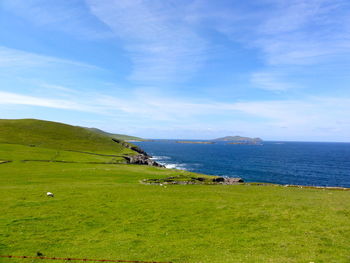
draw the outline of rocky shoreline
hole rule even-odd
[[[196,184],[215,185],[235,185],[258,186],[269,186],[295,188],[301,188],[321,190],[333,190],[350,191],[350,188],[342,187],[317,186],[296,185],[292,185],[286,184],[287,185],[279,184],[266,183],[252,182],[246,182],[241,178],[229,178],[217,176],[197,177],[191,177],[180,175],[179,176],[171,177],[160,179],[146,179],[139,181],[144,184],[155,185],[192,185]]]
[[[146,184],[162,185],[171,184],[176,185],[174,184],[184,185],[195,184],[236,185],[240,184],[258,186],[275,186],[284,187],[303,188],[314,189],[333,190],[337,190],[350,191],[350,188],[342,187],[316,186],[298,185],[265,183],[255,182],[246,182],[241,178],[233,178],[217,176],[197,177],[185,177],[180,176],[176,177],[172,177],[160,179],[145,179],[140,182]],[[165,166],[158,163],[152,160],[152,156],[149,155],[144,151],[140,148],[134,145],[119,140],[113,139],[115,141],[122,144],[123,146],[133,150],[139,153],[139,154],[131,156],[124,156],[124,157],[128,164],[146,165],[165,168]]]
[[[148,165],[150,166],[161,167],[165,168],[165,166],[158,163],[152,160],[152,156],[148,155],[145,151],[138,147],[134,145],[124,141],[116,139],[113,138],[112,140],[124,146],[125,147],[130,149],[138,153],[137,155],[132,155],[124,156],[124,158],[128,164]]]
[[[165,168],[165,166],[158,163],[152,160],[150,155],[145,154],[137,154],[139,155],[127,156],[123,157],[125,158],[128,164],[148,165],[150,166],[161,167]]]
[[[161,185],[173,185],[177,184],[179,185],[208,184],[212,184],[231,185],[235,185],[240,184],[245,182],[242,178],[228,178],[216,176],[196,177],[192,177],[180,175],[178,176],[171,177],[159,179],[145,179],[140,182],[146,184]]]

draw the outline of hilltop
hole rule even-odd
[[[221,141],[230,142],[245,143],[258,144],[262,143],[262,139],[260,138],[254,138],[238,136],[225,136],[227,137],[223,137],[212,140],[215,141]]]
[[[138,147],[132,144],[116,138],[107,133],[97,129],[92,129],[55,122],[32,119],[18,119],[16,120],[0,119],[0,144],[3,150],[0,153],[0,160],[41,161],[61,162],[116,163],[127,163],[151,165],[157,166],[160,165],[151,160],[148,154]]]
[[[134,154],[136,153],[121,144],[114,141],[108,136],[101,134],[97,132],[80,127],[56,122],[31,119],[18,119],[14,120],[4,119],[0,119],[0,143],[18,144],[35,147],[39,147],[60,150],[85,151],[102,154]]]
[[[94,128],[89,128],[83,127],[91,131],[114,138],[119,140],[130,141],[145,141],[147,140],[139,137],[126,135],[124,134],[117,134],[106,132],[100,129]]]

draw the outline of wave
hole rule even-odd
[[[151,156],[153,157],[149,159],[156,160],[167,160],[172,159],[170,157],[166,156]]]
[[[164,163],[163,166],[164,164],[166,168],[171,169],[187,170],[186,168],[186,164],[182,164],[168,163]]]
[[[160,164],[165,166],[166,168],[171,169],[187,170],[186,167],[187,166],[186,164],[176,163],[171,162],[171,157],[167,156],[151,156],[153,157],[149,159],[151,159],[158,162]]]

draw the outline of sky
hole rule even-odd
[[[210,139],[230,135],[260,137],[266,140],[329,141],[350,142],[350,0],[254,0],[250,1],[230,0],[0,0],[0,119],[34,118],[62,122],[75,125],[100,128],[109,132],[129,134],[146,138]]]

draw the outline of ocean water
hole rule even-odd
[[[230,145],[224,142],[213,144],[181,144],[171,140],[157,140],[148,142],[139,142],[135,143],[151,155],[158,162],[165,165],[169,168],[176,168],[206,174],[233,177],[240,177],[249,182],[261,182],[318,186],[335,186],[350,187],[350,143],[327,143],[305,142],[264,142],[263,145]]]

